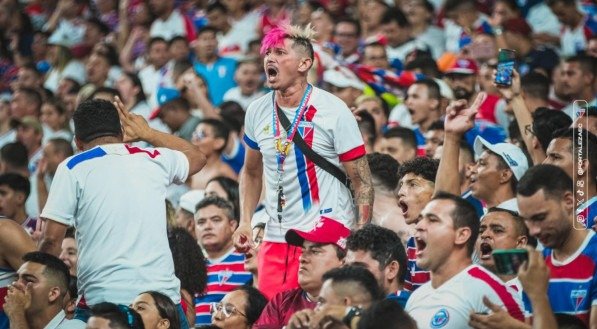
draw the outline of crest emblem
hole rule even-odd
[[[430,325],[431,328],[441,328],[445,326],[449,321],[449,312],[444,308],[441,309],[435,313],[431,320]]]
[[[228,269],[226,269],[219,272],[218,273],[218,281],[220,285],[222,285],[226,284],[231,277],[233,273]]]

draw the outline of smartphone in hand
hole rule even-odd
[[[495,82],[497,85],[506,86],[511,86],[512,82],[513,71],[515,63],[515,51],[508,49],[500,49],[498,53],[498,61]]]
[[[523,262],[528,261],[528,253],[526,249],[495,249],[492,254],[497,274],[506,275],[516,275],[520,266],[521,266]]]

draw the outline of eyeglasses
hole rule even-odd
[[[247,318],[246,314],[245,314],[240,311],[233,305],[229,304],[215,303],[211,303],[210,306],[210,313],[213,314],[220,312],[227,318],[228,318],[237,313],[246,318]]]
[[[212,137],[208,135],[205,132],[201,131],[194,131],[192,135],[192,138],[196,140],[202,140],[209,137]]]

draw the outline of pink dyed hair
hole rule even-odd
[[[260,53],[262,55],[264,55],[268,49],[276,47],[284,44],[284,39],[289,36],[287,28],[277,26],[269,31],[264,37],[261,44]]]

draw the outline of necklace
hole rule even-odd
[[[276,151],[277,169],[278,178],[276,191],[277,193],[277,215],[281,230],[282,213],[286,203],[285,195],[283,191],[282,180],[285,159],[289,152],[292,141],[298,129],[299,124],[306,111],[313,87],[309,83],[295,112],[295,115],[291,123],[290,127],[282,127],[278,115],[277,106],[275,98],[275,91],[272,95],[273,110],[272,113],[272,123],[274,139],[274,146]]]

